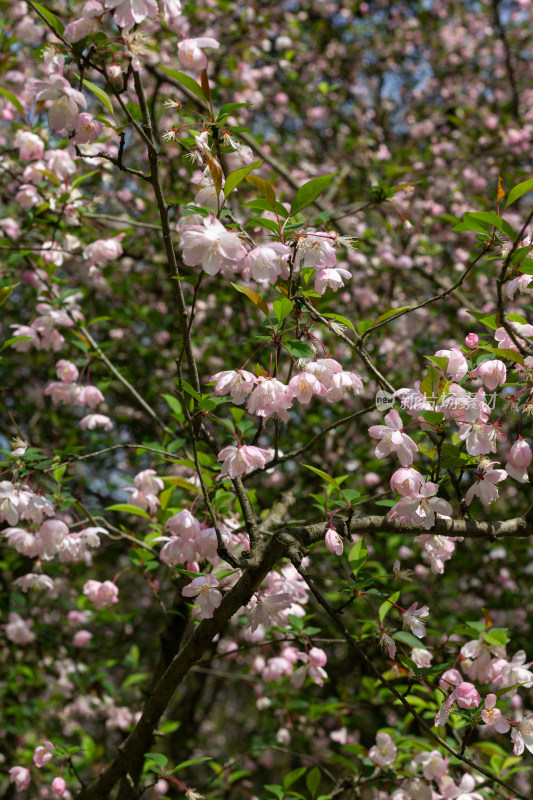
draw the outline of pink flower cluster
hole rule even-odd
[[[81,386],[76,382],[79,376],[77,367],[72,362],[62,359],[56,363],[56,370],[59,380],[50,382],[44,391],[45,395],[50,395],[54,403],[74,404],[82,406],[87,405],[93,410],[105,399],[99,388],[91,385]],[[113,424],[111,420],[107,415],[92,413],[80,419],[80,428],[92,430],[99,428],[111,431]]]

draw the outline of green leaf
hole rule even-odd
[[[480,322],[486,326],[493,330],[497,330],[499,326],[496,322],[494,315],[489,315],[484,313],[478,312],[468,309],[466,309],[468,313]]]
[[[99,170],[94,170],[87,173],[79,176],[72,181],[72,189],[73,189],[90,179],[93,175],[99,174]]]
[[[129,504],[115,504],[105,508],[107,509],[104,510],[117,511],[140,516],[147,519],[151,519],[150,515],[143,509],[133,505]]]
[[[251,103],[228,103],[223,105],[220,109],[218,113],[217,120],[220,120],[221,115],[227,115],[231,112],[240,108],[250,106],[253,104]]]
[[[291,205],[290,216],[294,216],[304,208],[314,202],[327,187],[338,173],[338,172],[332,174],[319,177],[311,180],[306,183],[298,190],[294,199]]]
[[[7,286],[2,287],[0,290],[0,306],[4,304],[8,299],[17,286],[20,285],[20,281],[18,283]],[[30,336],[25,338],[31,338]]]
[[[284,342],[284,345],[291,354],[296,358],[306,358],[306,359],[314,357],[314,351],[312,347],[304,342],[297,340],[289,340]]]
[[[378,613],[379,619],[382,624],[386,616],[393,606],[392,607],[392,603],[395,603],[398,599],[400,595],[400,590],[390,595],[389,599],[385,601],[380,605]]]
[[[392,638],[413,647],[420,647],[421,640],[413,635],[413,634],[407,631],[402,630],[392,634]],[[415,669],[417,669],[416,666],[415,664]]]
[[[268,319],[269,317],[269,312],[268,307],[265,301],[253,290],[248,287],[243,286],[233,283],[230,284],[239,292],[245,295],[265,314]]]
[[[64,25],[55,15],[42,5],[34,1],[33,5],[42,15],[58,34],[62,34],[64,30]]]
[[[521,197],[526,193],[533,190],[533,179],[529,179],[518,184],[511,189],[508,195],[506,203],[506,207],[510,206],[513,203]]]
[[[367,560],[368,553],[364,538],[355,543],[348,555],[348,561],[355,577],[356,577]]]
[[[0,94],[6,98],[23,116],[25,114],[23,107],[17,97],[13,93],[6,89],[0,86]]]
[[[501,348],[497,348],[492,346],[486,345],[479,345],[478,350],[491,353],[497,355],[501,357],[524,365],[524,360],[521,354],[517,351]]]
[[[504,629],[498,628],[491,628],[483,632],[483,639],[486,643],[494,646],[498,646],[505,647],[505,646],[509,640],[508,632]]]
[[[337,481],[325,472],[311,465],[303,464],[303,462],[298,462],[303,466],[318,475],[322,478],[328,483],[333,486],[340,492],[340,487]]]
[[[427,411],[420,414],[426,422],[432,425],[439,425],[444,419],[444,414],[439,412]]]
[[[283,297],[273,302],[273,310],[278,322],[279,326],[287,316],[289,316],[293,309],[293,304],[288,298]]]
[[[288,789],[294,783],[306,772],[307,768],[305,767],[301,767],[293,770],[287,774],[283,780],[283,785],[284,789]]]
[[[493,212],[466,212],[463,218],[463,222],[452,229],[454,231],[468,231],[485,233],[490,232],[492,227],[494,227],[503,233],[513,241],[516,235],[512,227],[504,220],[500,216]]]
[[[181,417],[183,413],[180,403],[177,398],[172,395],[165,394],[160,395],[163,397],[173,412],[177,415]]]
[[[66,464],[59,467],[53,471],[53,477],[56,482],[59,483],[65,472],[67,468]]]
[[[424,356],[425,358],[433,363],[441,369],[445,374],[448,367],[449,360],[447,357],[433,356]]]
[[[266,229],[270,231],[275,234],[279,234],[279,225],[276,221],[261,217],[251,217],[247,223],[247,227],[254,227],[258,226]]]
[[[315,766],[308,774],[306,777],[306,784],[307,788],[311,793],[314,797],[321,781],[321,773],[319,768]]]
[[[346,326],[350,329],[355,333],[357,333],[353,324],[349,319],[344,316],[338,314],[330,313],[323,313],[322,316],[328,319],[333,319],[341,324]]]
[[[185,392],[186,392],[193,397],[198,401],[201,401],[202,397],[201,396],[187,381],[183,380],[182,383],[183,388]]]
[[[274,189],[271,183],[257,176],[250,176],[245,179],[257,188],[266,200],[273,210],[282,204],[276,204],[276,197]],[[283,211],[282,216],[287,217],[287,212],[282,205]]]
[[[212,757],[197,757],[199,758],[194,758],[180,763],[173,769],[171,774],[190,766],[208,761],[213,761]]]
[[[533,275],[533,258],[524,257],[520,262],[518,268],[520,272],[524,274]]]
[[[224,195],[226,199],[236,186],[244,180],[244,179],[251,171],[260,167],[263,161],[261,160],[233,172],[228,175],[224,187]]]
[[[393,317],[397,314],[402,313],[415,307],[413,306],[403,306],[405,307],[392,308],[388,310],[378,317],[371,325],[376,325],[385,321],[391,317]]]
[[[207,101],[202,88],[194,79],[184,73],[164,67],[161,67],[162,71],[164,72],[189,90],[190,92],[203,101]]]
[[[110,112],[114,118],[115,116],[111,99],[107,93],[102,89],[98,86],[91,82],[83,78],[83,84],[96,96],[97,96],[109,112]]]
[[[145,756],[146,759],[151,761],[155,763],[163,771],[168,762],[168,758],[164,754],[158,753],[147,753]]]

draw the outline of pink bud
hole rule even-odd
[[[59,797],[62,797],[66,790],[66,784],[63,778],[57,776],[53,781],[51,785],[51,789],[53,793]]]
[[[466,346],[470,348],[474,348],[478,346],[479,344],[479,338],[477,334],[473,333],[469,333],[465,338],[465,342]]]
[[[461,682],[456,688],[455,693],[457,704],[462,708],[475,708],[480,704],[481,700],[479,693],[473,684],[466,682]]]
[[[531,462],[532,458],[532,452],[530,447],[524,439],[519,436],[512,446],[509,455],[509,462],[513,467],[522,468],[527,468]]]
[[[332,553],[338,556],[341,556],[343,552],[343,542],[341,538],[334,528],[330,527],[326,533],[325,538],[325,544],[327,549]]]
[[[453,686],[459,685],[462,681],[462,676],[460,672],[456,669],[451,668],[445,671],[442,675],[439,681],[439,687],[441,691],[446,692]]]
[[[309,653],[309,660],[310,664],[314,667],[324,667],[327,662],[327,655],[323,650],[319,648],[313,647]]]

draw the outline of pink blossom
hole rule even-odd
[[[500,710],[495,707],[498,698],[493,694],[488,694],[485,699],[485,705],[481,715],[482,718],[485,723],[490,726],[494,726],[495,730],[500,733],[507,733],[511,727],[506,717],[502,715]]]
[[[327,657],[325,652],[320,648],[313,647],[308,654],[302,653],[298,657],[305,662],[303,666],[299,668],[292,674],[290,684],[296,688],[300,688],[308,676],[316,685],[323,686],[327,677],[327,673],[324,668],[327,662]]]
[[[186,218],[180,221],[179,229],[184,263],[189,266],[201,266],[208,275],[214,275],[223,270],[235,271],[246,255],[246,251],[238,235],[227,230],[219,220],[211,215],[205,218],[195,216]]]
[[[72,362],[62,359],[56,363],[56,370],[59,380],[67,383],[71,383],[77,379],[79,375],[77,367]]]
[[[475,369],[470,372],[470,378],[480,378],[489,391],[493,391],[499,386],[504,384],[506,380],[506,365],[500,360],[485,360]]]
[[[219,584],[218,578],[211,574],[195,577],[192,582],[183,588],[182,594],[187,597],[197,597],[197,602],[200,608],[202,618],[209,619],[213,617],[214,612],[220,605],[222,601],[222,593],[216,588]]]
[[[19,130],[16,135],[13,142],[14,146],[19,147],[19,158],[24,161],[29,161],[42,158],[44,151],[44,144],[40,137],[30,131]]]
[[[314,375],[327,390],[332,386],[333,375],[343,372],[342,364],[331,358],[324,358],[313,361],[309,361],[305,363],[304,371]]]
[[[389,658],[394,659],[396,652],[396,643],[389,634],[387,634],[385,630],[381,630],[379,644],[382,650],[386,652]]]
[[[113,429],[113,422],[108,416],[100,414],[90,414],[80,419],[80,427],[85,430],[94,430],[98,428],[102,428],[107,431]]]
[[[261,245],[251,250],[246,256],[242,265],[242,274],[244,279],[249,280],[251,276],[254,280],[274,284],[280,275],[286,270],[287,262],[291,252],[290,247],[281,243],[270,243],[267,245]]]
[[[476,348],[479,344],[479,338],[477,334],[473,333],[469,333],[465,338],[465,343],[467,347],[472,348]]]
[[[484,423],[463,424],[458,421],[458,429],[459,427],[458,437],[461,441],[465,441],[467,452],[471,455],[477,456],[486,454],[493,451],[493,445],[490,438],[491,430],[491,426]]]
[[[40,539],[30,532],[19,528],[10,527],[2,532],[7,536],[10,546],[14,548],[17,552],[30,558],[38,556],[41,554],[42,545]]]
[[[15,783],[16,791],[22,791],[29,787],[31,778],[30,771],[26,768],[19,766],[14,766],[8,770],[10,777],[10,782]]]
[[[422,534],[416,537],[414,541],[422,547],[422,552],[424,560],[430,564],[431,570],[434,574],[443,574],[445,562],[449,560],[453,554],[456,541],[462,541],[461,537],[451,537],[429,534]]]
[[[261,624],[265,629],[273,624],[284,625],[287,621],[287,612],[291,609],[292,601],[291,595],[285,592],[271,595],[263,595],[256,599],[252,609],[249,614],[246,628],[250,629],[252,633],[256,631]]]
[[[79,114],[75,131],[75,135],[71,141],[75,144],[93,144],[102,133],[104,126],[89,113],[84,112]]]
[[[190,511],[185,509],[170,517],[166,522],[166,526],[171,532],[173,536],[181,536],[187,538],[196,538],[201,532],[200,524]]]
[[[217,460],[223,462],[221,470],[221,476],[228,474],[233,479],[239,476],[247,474],[255,468],[262,469],[270,459],[270,451],[265,449],[245,445],[240,447],[228,446],[221,451],[218,455]]]
[[[29,184],[23,184],[19,186],[15,199],[23,210],[28,210],[39,203],[41,198],[36,188]]]
[[[24,646],[31,643],[36,637],[31,629],[34,623],[32,619],[23,619],[17,612],[10,612],[8,615],[8,623],[2,626],[5,628],[6,636],[9,640],[19,645]]]
[[[260,376],[256,385],[248,401],[247,407],[249,412],[261,417],[268,418],[273,415],[277,415],[282,421],[287,422],[288,418],[287,409],[292,406],[291,400],[286,386],[278,380],[274,378]]]
[[[326,533],[325,538],[325,543],[326,547],[330,552],[336,554],[334,555],[341,556],[343,553],[343,543],[342,539],[334,528],[330,527]]]
[[[332,374],[327,393],[327,398],[329,402],[337,402],[343,399],[345,391],[353,391],[354,395],[359,394],[363,387],[363,383],[358,373],[342,371]]]
[[[154,18],[158,12],[157,4],[156,0],[117,0],[105,0],[105,8],[114,8],[114,20],[119,27],[129,29],[134,25],[143,22],[147,17]]]
[[[118,587],[110,581],[101,582],[94,580],[88,580],[83,587],[83,592],[89,599],[97,610],[109,607],[118,602]]]
[[[102,402],[105,400],[104,396],[98,388],[92,385],[87,385],[83,387],[80,387],[75,399],[76,404],[81,406],[86,405],[93,409]]]
[[[310,234],[300,235],[298,241],[297,254],[301,257],[303,268],[311,267],[319,271],[327,268],[331,268],[335,267],[337,258],[333,243],[333,239],[325,234]]]
[[[453,381],[458,381],[466,375],[468,371],[468,364],[464,356],[459,348],[453,348],[449,350],[438,350],[434,355],[438,357],[444,357],[448,359],[448,363],[446,369],[447,376]]]
[[[51,129],[58,132],[65,130],[70,131],[75,130],[78,114],[78,107],[87,108],[86,99],[80,91],[73,89],[68,81],[56,72],[48,77],[48,81],[36,81],[35,86],[35,98],[36,102],[51,100],[52,104],[48,111],[48,119]]]
[[[455,688],[455,696],[458,706],[465,709],[477,707],[481,702],[481,698],[476,688],[472,683],[466,682],[462,682]]]
[[[200,72],[207,68],[208,62],[202,48],[218,49],[220,45],[218,41],[210,37],[201,37],[197,38],[185,39],[178,43],[178,56],[183,66],[192,71]]]
[[[243,403],[257,382],[256,376],[251,373],[244,370],[233,370],[216,373],[210,380],[216,381],[215,390],[215,396],[222,396],[229,393],[235,404],[239,405]]]
[[[181,0],[162,0],[162,15],[165,21],[170,25],[176,24],[180,16],[182,11]]]
[[[524,752],[524,748],[528,748],[529,752],[533,753],[533,714],[529,714],[520,721],[517,726],[512,729],[511,734],[511,738],[514,743],[514,754],[519,757]]]
[[[90,641],[93,637],[93,634],[86,630],[80,630],[75,633],[72,642],[73,647],[85,647]]]
[[[411,629],[412,633],[419,638],[426,636],[425,624],[423,623],[421,618],[429,616],[429,610],[428,606],[424,606],[418,610],[418,602],[414,602],[409,608],[404,611],[402,616],[404,629]]]
[[[36,590],[43,591],[49,594],[53,593],[55,584],[53,580],[50,576],[40,573],[28,573],[14,580],[14,585],[20,588],[22,592],[27,592],[31,589]]]
[[[104,13],[104,9],[100,2],[96,0],[89,0],[83,5],[81,18],[73,21],[66,26],[63,35],[68,42],[75,43],[89,35],[98,31],[100,23],[100,18]]]
[[[54,174],[59,180],[63,181],[65,180],[76,172],[76,164],[67,151],[58,149],[46,151],[45,156],[47,164],[47,169]]]
[[[421,474],[412,467],[402,467],[394,472],[390,480],[391,489],[403,496],[412,495],[416,495],[425,481]]]
[[[63,521],[56,519],[44,521],[38,533],[42,546],[41,555],[44,560],[51,560],[58,553],[65,538],[69,533],[68,527]]]
[[[416,755],[413,761],[417,766],[422,767],[423,774],[427,781],[438,780],[448,772],[448,761],[444,759],[438,751],[434,750],[427,752],[421,752]]]
[[[52,759],[55,747],[51,741],[45,741],[43,745],[36,747],[33,754],[33,761],[35,765],[39,768],[43,767],[46,764]]]
[[[320,396],[324,396],[328,393],[326,388],[320,382],[318,378],[310,372],[302,371],[297,374],[289,381],[287,394],[291,401],[295,398],[301,403],[307,405],[311,401],[313,394]]]
[[[318,273],[315,278],[314,289],[318,294],[323,295],[328,287],[335,292],[344,286],[343,278],[348,280],[352,277],[350,272],[348,270],[341,268],[326,268],[321,270]]]
[[[109,261],[119,258],[123,253],[121,242],[125,234],[119,234],[111,239],[102,239],[94,241],[85,248],[83,252],[83,257],[97,266],[105,267]]]
[[[447,517],[451,516],[453,511],[450,503],[442,498],[436,497],[439,487],[437,484],[429,482],[422,486],[417,494],[405,496],[391,509],[391,518],[402,517],[409,517],[414,524],[421,523],[427,531],[434,526],[436,521],[436,514]]]
[[[61,402],[65,405],[76,401],[81,391],[81,387],[74,383],[68,382],[63,382],[51,381],[45,388],[44,393],[46,396],[50,395],[54,404],[57,404]]]
[[[397,749],[392,739],[388,733],[381,732],[376,735],[376,744],[369,749],[368,756],[377,766],[382,767],[392,764],[395,761],[397,753]]]
[[[452,668],[445,671],[441,676],[439,680],[439,687],[441,691],[445,692],[449,690],[451,686],[455,687],[461,683],[463,679],[461,673],[456,669]]]
[[[51,790],[56,796],[61,797],[63,796],[66,790],[66,783],[63,778],[58,776],[52,782],[51,786]]]
[[[508,475],[521,483],[529,482],[527,468],[531,464],[532,457],[532,452],[528,443],[519,435],[513,444],[510,451],[505,471]]]
[[[499,494],[495,484],[500,482],[506,478],[507,474],[506,470],[492,469],[492,464],[488,469],[479,474],[474,475],[476,482],[470,487],[466,493],[465,498],[466,503],[470,504],[475,496],[479,497],[482,503],[486,505],[495,502],[498,498]]]
[[[401,463],[404,467],[410,466],[417,451],[417,447],[414,441],[406,434],[402,433],[403,425],[400,415],[394,408],[385,417],[385,421],[388,425],[374,425],[369,428],[368,432],[373,438],[381,440],[374,451],[377,458],[384,458],[393,452],[398,452],[398,456]]]

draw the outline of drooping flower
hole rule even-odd
[[[222,595],[218,588],[219,582],[215,575],[209,574],[193,578],[192,582],[183,588],[182,594],[187,597],[196,597],[201,613],[202,618],[209,619],[213,617],[214,612],[220,605],[222,601]]]
[[[404,629],[408,630],[410,628],[413,634],[419,638],[425,637],[426,633],[425,625],[421,618],[429,616],[429,606],[424,606],[418,610],[418,602],[414,602],[410,607],[402,613]]]
[[[452,348],[449,350],[438,350],[434,355],[438,357],[444,357],[448,359],[448,363],[446,369],[447,376],[454,382],[459,381],[468,373],[468,364],[464,356],[459,348]]]
[[[118,587],[110,581],[101,582],[94,580],[88,580],[83,587],[83,592],[89,599],[97,610],[107,608],[118,602]]]
[[[220,45],[218,41],[211,37],[197,37],[199,38],[184,39],[178,43],[178,56],[183,66],[191,71],[200,72],[207,68],[208,60],[202,48],[218,49]]]
[[[376,737],[376,744],[369,749],[368,756],[378,767],[383,767],[393,763],[395,761],[397,753],[397,749],[390,735],[384,732],[379,732]]]
[[[470,372],[470,378],[480,378],[489,391],[493,391],[499,386],[503,385],[506,380],[506,365],[500,360],[496,359],[494,360],[485,360],[475,369]]]
[[[276,415],[284,422],[288,422],[288,416],[287,409],[291,408],[292,403],[286,386],[278,380],[274,378],[260,376],[254,389],[248,401],[247,408],[249,412],[256,415],[267,419],[271,416]]]
[[[495,502],[498,498],[499,494],[495,484],[499,483],[507,477],[507,470],[493,469],[492,465],[498,462],[490,462],[487,468],[480,473],[474,476],[476,482],[467,490],[465,497],[465,502],[469,505],[475,496],[479,497],[482,503],[486,505]]]
[[[390,514],[391,518],[402,517],[410,517],[412,523],[417,524],[422,524],[427,531],[435,525],[436,515],[448,517],[453,513],[450,503],[442,498],[436,497],[439,487],[437,484],[429,482],[420,487],[419,493],[405,496],[397,503],[392,508]]]
[[[14,766],[8,770],[10,778],[10,782],[15,783],[16,791],[24,791],[29,786],[31,778],[30,772],[27,768],[20,766]]]
[[[179,224],[180,242],[183,249],[183,261],[188,266],[201,266],[208,275],[214,275],[223,270],[235,271],[246,256],[247,252],[238,235],[227,230],[223,224],[212,215],[205,218],[195,216],[182,219]]]
[[[514,743],[514,754],[519,757],[524,752],[524,748],[527,748],[533,754],[533,714],[529,714],[520,721],[517,726],[512,729],[511,734],[511,738]]]
[[[403,433],[403,423],[399,414],[394,408],[385,417],[386,425],[374,425],[369,428],[369,434],[374,438],[380,440],[375,450],[375,454],[377,458],[384,458],[393,452],[397,452],[401,464],[405,467],[411,466],[414,457],[418,450],[417,446],[413,440],[408,435]]]
[[[325,543],[326,547],[330,552],[336,554],[334,555],[341,556],[343,553],[343,543],[342,539],[334,528],[330,527],[326,533],[325,538]]]
[[[217,460],[223,462],[221,470],[221,475],[228,475],[233,479],[239,476],[247,474],[255,468],[263,469],[270,458],[270,451],[253,446],[244,445],[239,447],[229,446],[223,449],[218,455]]]
[[[129,29],[134,25],[143,22],[147,17],[154,18],[158,12],[157,0],[105,0],[105,7],[114,9],[114,19],[117,25],[122,28]]]
[[[231,370],[219,372],[212,376],[211,380],[216,382],[214,395],[221,396],[228,394],[232,397],[234,403],[238,405],[243,404],[257,382],[256,376],[245,370]]]
[[[48,111],[48,119],[50,127],[57,132],[65,130],[71,132],[75,130],[80,106],[84,110],[87,106],[85,96],[79,91],[74,89],[67,80],[57,73],[56,73],[49,76],[47,81],[37,81],[34,86],[36,92],[35,97],[36,102],[51,100],[52,104]]]
[[[529,482],[527,470],[532,460],[532,452],[528,443],[519,435],[511,448],[505,470],[508,475],[521,483]]]

